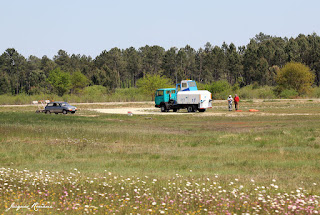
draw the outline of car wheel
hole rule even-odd
[[[51,112],[50,111],[46,111],[45,114],[51,114]]]
[[[54,113],[57,114],[59,113]]]
[[[67,114],[67,111],[65,110],[63,110],[63,114]]]

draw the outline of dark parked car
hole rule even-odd
[[[47,114],[54,113],[56,114],[61,113],[65,114],[70,113],[74,114],[77,110],[78,109],[74,106],[72,106],[66,102],[51,102],[47,104],[44,110],[45,113]]]

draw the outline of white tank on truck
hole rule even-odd
[[[156,90],[155,99],[155,107],[160,107],[162,112],[169,112],[167,111],[172,110],[175,112],[181,109],[186,109],[190,112],[197,112],[195,111],[204,112],[208,108],[212,108],[212,95],[209,91],[205,90],[198,90],[195,81],[191,80],[184,80],[180,82],[182,83],[177,84],[175,88],[164,88]]]

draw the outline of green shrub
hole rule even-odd
[[[207,86],[209,85],[205,84],[196,82],[198,83],[196,83],[197,85],[198,90],[207,90]]]
[[[316,87],[314,88],[313,89],[313,90],[310,96],[314,98],[320,98],[320,87]]]
[[[99,85],[92,85],[94,86],[89,86],[85,88],[84,87],[83,94],[86,95],[95,96],[99,96],[108,92],[107,88],[103,86]]]
[[[231,87],[229,83],[225,80],[220,80],[222,81],[213,82],[210,86],[209,92],[210,91],[216,93],[220,93],[224,91],[229,90]]]
[[[291,99],[296,98],[298,96],[298,92],[292,89],[287,89],[283,90],[280,94],[280,98]]]
[[[240,89],[240,91],[239,95],[240,99],[249,99],[258,98],[258,95],[256,90],[253,90],[253,89],[252,85],[248,85]]]
[[[230,95],[232,90],[231,87],[231,85],[225,80],[219,80],[221,81],[217,81],[210,84],[205,85],[205,89],[211,92],[212,94],[213,99],[227,99],[228,95]]]
[[[248,85],[244,87],[239,90],[240,91],[239,96],[243,99],[272,99],[276,98],[276,96],[274,92],[274,88],[270,86],[257,87],[254,83],[253,85]]]
[[[227,100],[227,99],[229,95],[233,95],[233,93],[229,90],[225,90],[225,91],[217,93],[213,94],[215,93],[212,94],[213,99],[220,100]]]
[[[91,86],[84,88],[83,93],[83,97],[82,95],[83,102],[102,102],[106,101],[107,96],[108,92],[108,90],[106,87],[99,85],[95,85]]]
[[[114,93],[110,94],[108,100],[113,101],[125,102],[128,101],[146,101],[151,100],[151,97],[148,95],[143,94],[140,89],[133,87],[129,88],[120,88],[116,89]]]
[[[270,86],[265,86],[263,87],[262,87],[258,89],[257,90],[258,94],[258,98],[263,99],[272,99],[276,98],[276,96],[274,92],[274,88]]]

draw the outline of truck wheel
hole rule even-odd
[[[63,110],[63,114],[67,114],[67,111],[65,110]]]
[[[191,112],[195,112],[199,109],[198,108],[197,106],[193,106],[193,111]]]
[[[161,112],[166,112],[166,107],[163,103],[163,105],[161,105]]]
[[[45,114],[51,114],[51,112],[49,111],[45,111]]]
[[[205,109],[199,109],[199,112],[205,112],[207,110]]]
[[[179,110],[175,108],[174,107],[173,112],[177,112]]]
[[[187,111],[190,112],[194,112],[194,110],[193,106],[188,106]]]

